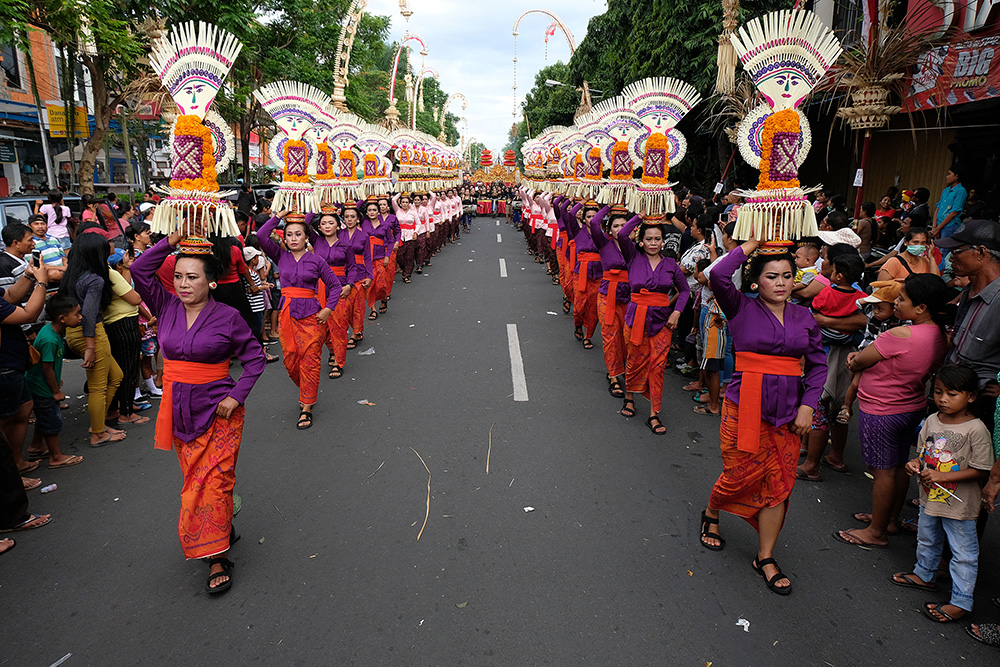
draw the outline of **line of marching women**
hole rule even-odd
[[[410,283],[413,269],[420,273],[445,246],[458,240],[462,204],[454,189],[437,196],[434,192],[377,197],[360,203],[349,201],[334,210],[303,216],[281,211],[265,223],[256,234],[261,248],[278,267],[281,283],[279,334],[286,369],[299,391],[298,430],[312,427],[320,380],[323,345],[328,349],[328,378],[342,378],[347,364],[347,351],[356,347],[364,338],[365,321],[373,321],[387,312],[398,265],[405,283]]]
[[[575,201],[570,198],[535,192],[521,188],[523,209],[531,214],[523,227],[529,251],[541,263],[546,263],[554,284],[560,285],[563,293],[563,313],[573,313],[574,335],[588,351],[594,348],[593,338],[600,323],[608,390],[613,397],[623,399],[621,415],[629,418],[636,414],[635,393],[641,394],[649,404],[647,425],[655,435],[667,433],[659,417],[663,392],[663,379],[674,332],[690,297],[689,285],[676,260],[661,253],[668,230],[663,219],[628,214],[624,207],[600,206],[594,201]]]

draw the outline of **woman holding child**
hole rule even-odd
[[[894,317],[912,324],[893,328],[879,335],[872,344],[848,356],[847,367],[852,371],[861,373],[857,391],[860,407],[860,437],[862,456],[874,479],[871,513],[856,513],[855,519],[869,524],[866,528],[843,530],[834,533],[835,539],[853,545],[867,547],[885,547],[888,543],[887,536],[904,528],[899,520],[908,485],[905,468],[916,430],[924,415],[926,407],[925,389],[927,382],[943,361],[948,348],[943,326],[944,309],[951,297],[950,290],[940,277],[925,272],[907,277],[894,304]]]

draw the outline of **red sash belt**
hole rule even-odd
[[[571,273],[576,271],[576,259],[577,255],[575,239],[569,239],[567,232],[568,243],[569,245],[569,265]]]
[[[568,233],[563,230],[558,231],[558,235],[560,246],[564,249],[568,249]]]
[[[556,248],[557,244],[557,235],[556,230],[553,230],[553,233],[550,240],[550,248],[554,250]]]
[[[356,264],[364,265],[364,257],[363,253],[358,253],[356,254],[355,255],[355,260]]]
[[[342,266],[330,266],[333,273],[339,277],[345,277],[346,273],[346,266],[340,265]]]
[[[801,360],[796,358],[741,351],[737,351],[735,357],[735,371],[742,373],[738,411],[737,450],[755,454],[759,450],[760,436],[762,389],[763,375],[800,377],[802,373]]]
[[[637,305],[632,326],[630,341],[635,345],[640,345],[645,333],[645,326],[647,311],[649,307],[670,307],[671,303],[669,295],[661,292],[654,292],[642,287],[639,293],[632,292],[630,300]],[[609,286],[609,301],[611,297]]]
[[[175,360],[163,358],[163,381],[161,403],[155,430],[155,448],[168,451],[173,449],[173,417],[172,386],[175,381],[193,385],[201,385],[222,380],[229,376],[229,364],[228,360],[216,363],[206,363]]]
[[[580,269],[577,277],[576,288],[577,292],[586,290],[586,283],[588,275],[588,265],[592,262],[600,262],[600,254],[595,252],[586,251],[577,253],[577,258],[580,264]]]
[[[622,269],[606,269],[603,276],[608,282],[608,288],[605,309],[605,323],[610,323],[613,319],[616,306],[617,286],[621,283],[628,283],[629,279],[627,271]]]

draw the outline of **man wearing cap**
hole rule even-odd
[[[937,243],[939,247],[950,251],[953,271],[958,276],[968,277],[970,282],[961,295],[952,338],[953,347],[948,357],[948,362],[966,364],[977,372],[980,382],[980,392],[970,410],[993,431],[994,415],[1000,388],[996,378],[1000,372],[1000,276],[1000,223],[984,220],[970,220],[961,224],[950,237],[940,239]]]

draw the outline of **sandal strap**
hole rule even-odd
[[[760,569],[767,565],[774,565],[777,569],[778,567],[777,563],[773,557],[771,557],[761,560],[757,560],[757,567]]]
[[[217,564],[221,564],[226,570],[234,568],[234,563],[225,557],[214,557],[209,559],[209,566],[211,567]],[[217,573],[217,575],[221,575],[223,573]]]
[[[710,517],[703,510],[702,515],[702,523],[713,525],[719,525],[719,517],[714,518]]]

